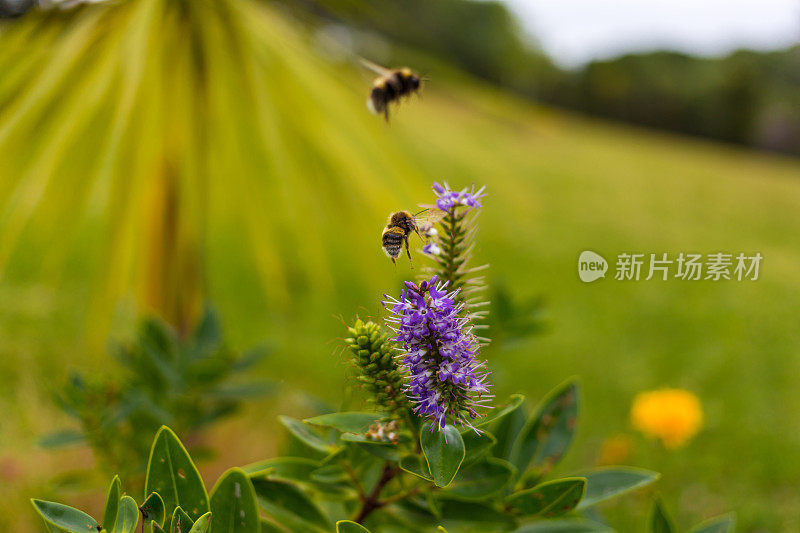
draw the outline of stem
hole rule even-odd
[[[344,463],[344,468],[352,481],[355,487],[361,501],[364,502],[367,498],[366,493],[358,477],[349,460]]]
[[[369,514],[385,505],[385,503],[379,500],[380,493],[385,487],[400,471],[399,467],[394,467],[387,461],[385,465],[379,481],[370,495],[366,497],[359,512],[354,521],[360,524],[362,524]]]

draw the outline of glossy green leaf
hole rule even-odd
[[[626,493],[651,484],[660,477],[659,473],[639,468],[614,466],[612,467],[602,467],[577,474],[577,476],[586,478],[587,484],[585,494],[577,509],[584,509]]]
[[[734,531],[735,521],[735,515],[731,513],[710,519],[699,524],[691,529],[690,533],[730,533]]]
[[[527,490],[516,492],[507,498],[508,503],[523,514],[531,516],[539,515],[548,518],[557,516],[573,510],[579,503],[584,493],[587,479],[574,477],[555,480],[543,483]]]
[[[430,473],[427,462],[423,456],[419,455],[410,455],[402,458],[398,464],[401,469],[427,481],[434,482],[433,478]]]
[[[151,528],[152,533],[166,533],[162,527],[160,526],[155,522],[151,522],[149,527]]]
[[[470,466],[461,468],[452,483],[445,489],[447,494],[470,500],[481,500],[500,493],[512,480],[515,475],[515,468],[509,462],[496,458],[490,458]]]
[[[206,490],[199,473],[183,445],[175,434],[168,427],[162,427],[157,434],[152,447],[147,469],[145,485],[145,494],[156,492],[161,496],[164,502],[165,514],[171,516],[175,508],[179,506],[194,520],[210,510]]]
[[[201,516],[197,520],[193,525],[189,533],[209,533],[211,530],[212,512],[208,512]]]
[[[85,533],[91,531],[97,532],[98,524],[92,517],[81,511],[65,505],[57,503],[33,499],[32,502],[37,511],[48,525],[48,527],[53,526],[72,533]]]
[[[258,533],[260,529],[260,520],[255,492],[250,479],[242,469],[233,468],[226,471],[220,478],[212,490],[210,497],[211,515],[211,529],[216,533]]]
[[[329,453],[336,450],[336,446],[332,445],[327,442],[307,425],[296,419],[283,415],[279,417],[280,422],[298,439],[305,444],[314,449],[322,452]]]
[[[114,533],[134,533],[139,521],[139,509],[134,499],[129,496],[124,496],[121,498],[116,525],[114,529]]]
[[[194,523],[187,513],[180,507],[176,507],[171,518],[169,532],[172,533],[185,533],[191,530]]]
[[[654,502],[650,518],[650,533],[673,533],[675,529],[671,518],[666,510],[662,501],[660,498],[656,498]]]
[[[497,531],[507,531],[516,529],[518,522],[515,517],[497,510],[493,507],[479,502],[471,502],[455,500],[441,500],[442,526],[455,530],[466,528],[470,531],[490,532]]]
[[[108,532],[113,532],[116,522],[122,493],[121,490],[121,483],[118,476],[115,475],[109,487],[103,513],[102,525]]]
[[[496,445],[497,441],[495,437],[486,431],[483,431],[479,434],[471,430],[462,434],[462,438],[465,446],[465,457],[462,466],[464,466],[475,463],[490,452],[492,447]]]
[[[146,528],[151,522],[157,523],[160,527],[164,525],[166,519],[165,506],[163,500],[158,493],[151,493],[145,500],[140,507],[140,511],[142,515],[143,522]]]
[[[363,526],[355,522],[348,520],[341,520],[336,523],[336,533],[369,533],[369,530]]]
[[[545,398],[535,415],[531,417],[522,429],[513,444],[509,461],[514,464],[521,477],[532,466],[536,467],[539,475],[547,472],[557,463],[567,450],[573,437],[578,415],[578,390],[576,382],[570,381],[555,390]]]
[[[306,531],[322,531],[327,532],[332,528],[326,517],[315,503],[309,499],[304,492],[292,484],[255,477],[252,481],[257,496],[258,506],[266,513],[272,517],[279,523],[293,530]]]
[[[366,432],[370,426],[380,419],[382,415],[380,413],[368,412],[338,412],[318,416],[304,420],[305,423],[318,426],[333,428],[341,432],[360,434]]]
[[[293,457],[279,457],[258,462],[242,467],[243,471],[253,477],[267,477],[271,478],[304,481],[308,481],[312,472],[321,466],[320,462],[309,458]]]
[[[523,524],[515,533],[613,533],[614,530],[603,524],[583,519],[562,518],[562,519],[543,520],[527,524]]]
[[[420,435],[421,447],[427,461],[429,469],[436,485],[442,487],[448,486],[457,473],[459,468],[465,457],[465,451],[464,442],[459,431],[454,426],[448,425],[443,429],[436,428],[432,430],[429,424],[422,427]]]
[[[481,427],[500,420],[520,407],[525,402],[525,396],[520,394],[512,394],[504,405],[493,409],[485,416],[473,423],[473,427]],[[463,432],[465,433],[472,430],[468,429]]]

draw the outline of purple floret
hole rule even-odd
[[[439,182],[434,182],[433,189],[437,196],[436,206],[443,211],[450,211],[455,207],[461,205],[470,208],[481,208],[482,206],[480,199],[485,196],[485,187],[482,187],[476,191],[474,185],[470,189],[465,188],[460,191],[452,191],[446,181],[443,187]]]

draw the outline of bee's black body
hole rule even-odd
[[[408,68],[404,68],[391,71],[375,80],[368,102],[369,107],[375,114],[383,114],[388,122],[389,117],[389,104],[411,94],[419,90],[421,83],[421,79]]]
[[[381,241],[384,252],[396,263],[396,259],[400,254],[402,245],[405,244],[406,251],[410,261],[411,259],[409,248],[408,239],[412,231],[418,231],[414,215],[407,211],[400,211],[390,215],[388,222],[382,233]]]

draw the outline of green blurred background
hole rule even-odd
[[[270,456],[281,433],[274,416],[278,411],[302,413],[295,387],[337,405],[347,367],[341,353],[342,317],[380,316],[379,297],[415,274],[401,261],[396,272],[379,249],[378,236],[388,212],[432,201],[431,182],[488,186],[476,258],[491,264],[487,280],[520,302],[542,297],[548,324],[543,335],[486,349],[498,396],[520,391],[535,400],[572,374],[582,377],[584,410],[577,443],[560,470],[566,472],[598,463],[603,441],[624,434],[634,442],[627,462],[663,472],[659,488],[682,526],[734,509],[741,531],[796,531],[800,525],[800,409],[798,348],[800,181],[798,154],[798,49],[703,59],[672,53],[641,54],[564,71],[529,43],[502,3],[460,1],[326,1],[129,0],[65,10],[34,10],[0,26],[0,528],[6,531],[38,531],[25,501],[32,496],[69,501],[97,512],[99,492],[71,485],[69,471],[93,464],[89,450],[80,447],[56,452],[36,448],[37,438],[68,423],[49,397],[73,369],[100,375],[118,371],[104,350],[105,339],[130,337],[137,315],[156,312],[186,331],[206,300],[217,306],[232,345],[243,348],[266,339],[276,351],[257,371],[285,384],[279,397],[254,403],[246,413],[209,431],[205,438],[219,456],[202,469],[209,480],[227,466]],[[611,258],[622,252],[759,252],[765,257],[756,282],[579,282],[576,259],[587,248]],[[627,416],[635,393],[660,386],[684,387],[700,395],[706,418],[704,430],[686,448],[668,452],[632,433]],[[372,77],[354,64],[354,53],[391,65],[409,65],[431,78],[422,95],[396,109],[389,126],[363,106]],[[631,497],[607,512],[622,532],[644,527],[646,499]],[[770,117],[784,125],[781,136],[764,136]],[[641,124],[605,121],[575,111]],[[644,129],[643,124],[694,136]]]

